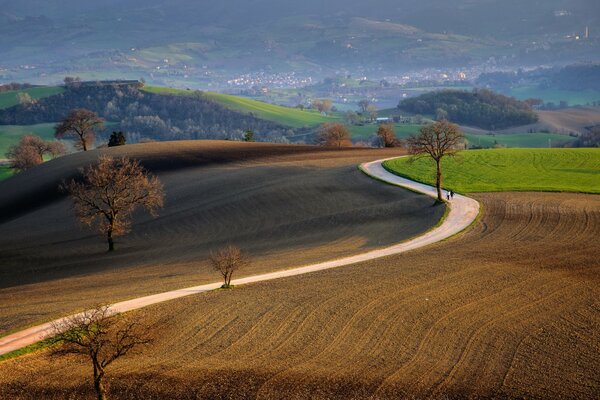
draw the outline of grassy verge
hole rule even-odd
[[[0,356],[0,362],[1,362],[18,357],[33,353],[47,348],[52,345],[52,341],[50,338],[44,340],[25,347],[5,354]]]
[[[461,152],[457,157],[444,159],[442,165],[444,176],[444,186],[458,192],[537,191],[546,191],[600,193],[600,149],[498,149],[496,150],[474,150]],[[412,162],[406,157],[385,162],[384,167],[391,172],[413,180],[432,185],[434,184],[435,165],[431,159],[422,158]]]

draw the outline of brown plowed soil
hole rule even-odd
[[[600,241],[600,196],[573,194],[516,193],[477,195],[484,205],[484,216],[463,236],[413,252],[343,268],[205,294],[158,305],[134,313],[147,322],[160,323],[155,344],[143,353],[117,362],[109,372],[112,399],[182,398],[281,399],[485,398],[596,399],[600,392]],[[77,398],[92,395],[89,366],[74,359],[52,360],[42,353],[0,363],[0,398]]]
[[[75,174],[78,167],[94,160],[99,152],[81,153],[55,160],[0,184],[0,334],[94,305],[218,281],[220,277],[209,268],[206,261],[210,251],[229,243],[239,245],[251,255],[253,266],[239,273],[238,277],[314,263],[390,245],[419,234],[437,223],[444,211],[443,207],[434,207],[428,197],[372,180],[356,169],[359,163],[400,154],[402,150],[351,149],[329,150],[318,147],[208,141],[162,143],[128,146],[109,150],[115,155],[125,154],[142,161],[145,166],[158,174],[165,186],[166,204],[156,220],[142,213],[136,216],[132,233],[118,240],[115,254],[107,254],[105,240],[76,223],[69,200],[55,190],[61,180]]]

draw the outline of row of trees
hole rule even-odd
[[[321,146],[336,147],[347,147],[352,146],[352,140],[351,133],[346,125],[339,123],[325,123],[320,126],[317,132],[315,143]],[[378,128],[374,138],[371,144],[376,147],[398,147],[402,144],[400,140],[398,140],[394,131],[394,125],[390,124],[383,124],[378,126]]]

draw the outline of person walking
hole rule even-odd
[[[454,193],[452,189],[450,192],[450,198],[453,199],[454,197]]]
[[[447,200],[450,201],[450,191],[447,191]]]

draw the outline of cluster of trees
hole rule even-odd
[[[121,129],[126,132],[128,142],[134,142],[146,138],[157,140],[207,139],[242,139],[245,132],[250,129],[255,132],[255,140],[274,141],[293,134],[293,130],[271,122],[260,119],[253,115],[241,113],[227,108],[206,97],[200,92],[195,92],[189,96],[147,93],[140,90],[140,85],[127,83],[101,84],[80,83],[75,80],[64,87],[67,88],[63,93],[41,99],[32,104],[20,104],[5,110],[0,110],[0,124],[25,125],[61,120],[74,109],[83,108],[96,113],[104,120],[118,123]],[[99,128],[96,133],[107,140],[110,132]]]
[[[0,93],[4,92],[20,90],[30,88],[34,86],[28,83],[18,83],[12,82],[14,83],[11,83],[0,85]]]
[[[586,132],[580,135],[574,144],[577,147],[600,147],[600,124],[592,127],[588,128]]]
[[[532,109],[530,104],[502,95],[498,94],[486,89],[476,89],[471,91],[446,90],[427,93],[417,97],[401,101],[398,107],[403,110],[417,114],[424,114],[435,115],[437,119],[448,119],[463,124],[475,126],[490,130],[507,128],[513,126],[525,125],[537,122],[538,116]]]

